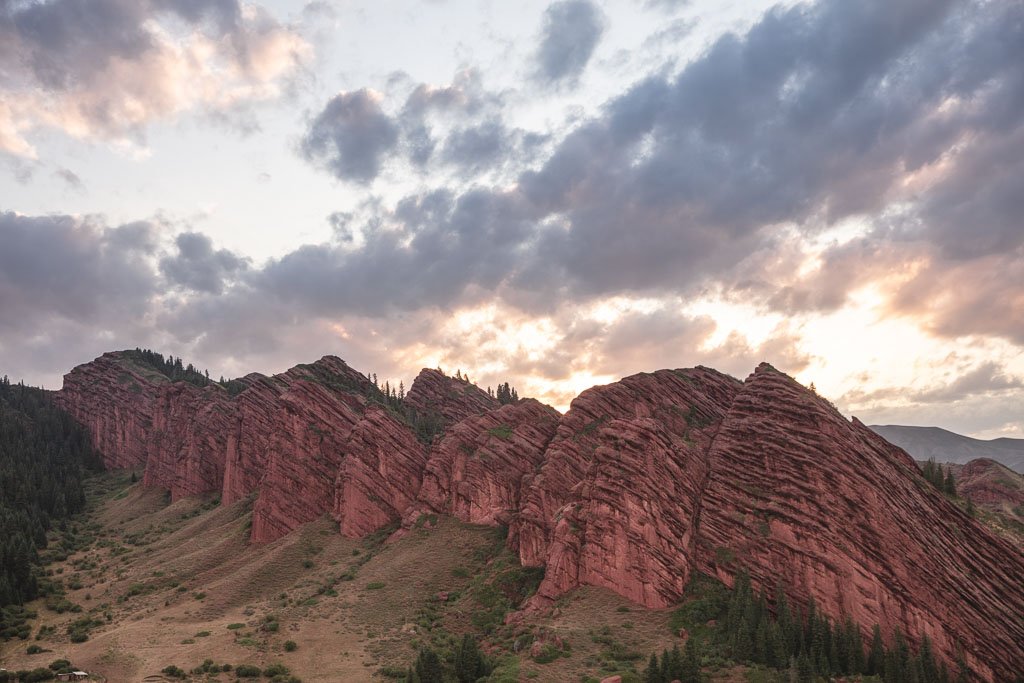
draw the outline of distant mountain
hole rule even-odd
[[[927,427],[892,425],[871,425],[870,428],[892,443],[904,449],[917,460],[927,460],[932,457],[938,462],[964,464],[977,458],[988,458],[1003,464],[1019,473],[1024,473],[1024,439],[1001,438],[990,440],[980,440],[965,436],[937,427]]]

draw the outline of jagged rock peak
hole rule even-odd
[[[478,415],[498,407],[500,403],[484,390],[468,381],[449,376],[437,369],[424,368],[417,376],[405,398],[405,404],[419,412],[436,412],[448,423],[453,423],[473,415]]]

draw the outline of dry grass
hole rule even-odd
[[[494,530],[441,519],[432,530],[413,530],[390,544],[383,534],[360,542],[340,537],[332,520],[324,518],[263,547],[248,545],[251,502],[220,507],[214,500],[186,499],[170,505],[164,494],[129,484],[127,474],[115,472],[90,481],[93,508],[79,526],[93,524],[97,542],[51,567],[57,577],[82,587],[66,591],[69,600],[82,606],[85,614],[55,614],[38,601],[33,636],[44,625],[56,629],[41,640],[0,642],[0,661],[6,669],[35,668],[61,657],[117,683],[165,680],[160,671],[170,664],[189,670],[210,658],[219,663],[265,665],[281,661],[305,682],[371,681],[382,667],[406,667],[422,643],[450,643],[462,632],[475,632],[474,616],[480,608],[478,590],[501,573],[519,570]],[[498,625],[482,643],[519,673],[500,680],[577,681],[643,666],[650,652],[675,645],[666,611],[645,611],[606,590],[585,588],[565,597],[550,615],[531,615],[513,626]],[[540,634],[567,642],[567,654],[538,664],[529,656],[529,641]],[[70,643],[66,624],[88,614],[103,622],[84,643]],[[27,656],[26,645],[39,644],[50,652]],[[615,659],[626,652],[641,656],[635,663]],[[283,649],[288,639],[299,644],[295,653]],[[436,598],[442,590],[451,596],[446,602]],[[236,680],[233,674],[220,674],[220,680]]]

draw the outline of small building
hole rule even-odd
[[[72,681],[89,680],[89,673],[82,671],[74,671],[74,672],[58,674],[57,679],[60,681]]]

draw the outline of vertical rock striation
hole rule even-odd
[[[560,415],[552,408],[532,399],[524,399],[514,404],[506,405],[481,415],[468,417],[455,425],[433,446],[423,477],[423,483],[417,503],[406,514],[406,525],[414,523],[421,513],[432,512],[450,515],[469,523],[498,526],[509,524],[519,509],[520,490],[523,477],[531,474],[540,465],[546,446],[555,433]]]

